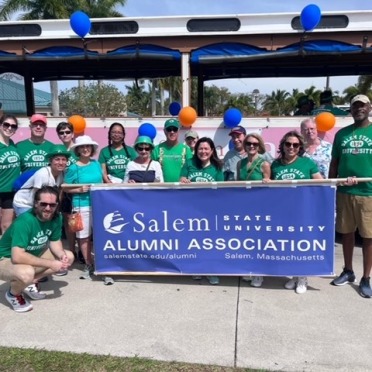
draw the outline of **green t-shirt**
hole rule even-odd
[[[248,159],[249,158],[245,158],[241,160],[240,166],[239,177],[238,181],[243,181],[247,180],[254,181],[262,180],[263,176],[262,169],[261,170],[262,165],[265,160],[263,158],[259,157],[253,161],[251,165],[247,169]]]
[[[190,149],[187,145],[182,144],[178,144],[174,146],[170,147],[165,141],[155,147],[152,153],[152,159],[158,161],[161,165],[165,182],[178,182],[181,176],[181,170],[187,159],[191,159],[193,155]]]
[[[112,155],[110,154],[110,150],[109,146],[103,148],[100,152],[98,160],[100,164],[106,164],[107,174],[119,178],[123,180],[124,178],[126,168],[129,161],[134,160],[138,156],[135,150],[131,146],[126,146],[127,151],[123,148],[118,150],[111,147]]]
[[[9,140],[9,145],[7,146],[0,142],[0,192],[11,192],[13,188],[13,184],[20,174],[21,170],[20,162],[21,162],[20,156],[14,143],[12,140]]]
[[[339,130],[336,134],[333,145],[332,152],[332,157],[338,160],[338,178],[344,178],[354,176],[362,178],[363,177],[372,177],[372,123],[368,127],[358,128],[353,124]],[[361,182],[356,185],[350,186],[339,186],[337,190],[343,193],[365,196],[372,196],[372,182]]]
[[[218,169],[213,165],[211,164],[203,168],[199,168],[197,167],[194,159],[188,159],[182,168],[180,177],[184,177],[188,178],[192,182],[205,182],[224,181],[224,176],[222,170]]]
[[[0,243],[0,258],[5,257],[10,258],[12,247],[17,247],[25,249],[26,252],[38,257],[42,254],[47,246],[49,241],[57,241],[61,239],[62,225],[62,216],[60,215],[52,220],[43,222],[38,219],[33,213],[31,209],[17,217],[1,238]]]
[[[271,165],[271,179],[276,180],[286,180],[307,179],[311,179],[314,174],[320,172],[316,164],[312,159],[305,157],[299,157],[292,163],[288,164],[282,164],[281,159],[276,159]]]
[[[35,169],[39,169],[49,164],[47,157],[48,153],[52,151],[55,145],[51,142],[46,140],[40,144],[33,143],[30,139],[27,139],[16,144],[17,150],[21,158],[21,171],[24,172],[28,170]]]

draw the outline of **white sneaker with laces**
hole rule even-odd
[[[297,282],[296,291],[297,294],[302,294],[306,292],[307,290],[307,277],[299,277]]]
[[[292,290],[296,288],[297,283],[297,279],[298,278],[294,277],[293,278],[286,282],[284,286],[287,289]]]
[[[38,300],[45,299],[46,295],[45,293],[40,291],[38,283],[34,283],[25,288],[23,291],[28,297],[34,300]]]
[[[261,287],[264,279],[263,278],[262,276],[255,276],[252,278],[251,285],[251,286],[256,287]]]
[[[25,299],[22,294],[18,295],[11,295],[9,291],[7,291],[5,295],[6,299],[13,308],[14,311],[19,312],[27,312],[33,309],[33,308],[32,304]]]

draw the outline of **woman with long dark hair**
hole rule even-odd
[[[219,160],[213,140],[207,137],[202,137],[196,143],[193,157],[186,161],[181,171],[180,183],[203,182],[207,182],[224,181],[224,176],[222,170],[222,162]],[[210,284],[215,285],[219,284],[219,276],[206,276]],[[193,276],[193,280],[200,280],[202,276]]]
[[[103,179],[105,183],[121,183],[124,178],[126,167],[129,161],[133,160],[138,156],[134,149],[125,143],[125,128],[121,123],[115,122],[110,127],[108,133],[108,146],[104,147],[100,152],[98,160],[101,165],[103,173]]]

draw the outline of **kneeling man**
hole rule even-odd
[[[26,312],[32,310],[32,304],[25,299],[23,294],[34,300],[42,299],[46,297],[45,293],[39,291],[38,280],[43,277],[57,273],[70,267],[74,259],[72,252],[64,250],[61,242],[62,218],[58,211],[59,195],[58,188],[51,186],[43,186],[35,192],[33,205],[32,209],[20,215],[5,232],[0,241],[0,279],[10,282],[10,287],[5,296],[7,300],[16,312]]]

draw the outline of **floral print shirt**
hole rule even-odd
[[[320,139],[320,143],[313,154],[309,154],[306,150],[303,156],[309,157],[310,158],[318,165],[319,171],[324,178],[328,178],[329,168],[330,162],[331,160],[332,144],[326,141]]]

